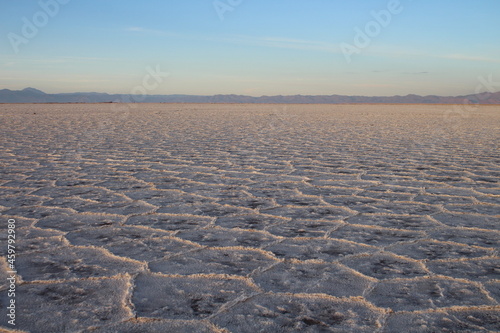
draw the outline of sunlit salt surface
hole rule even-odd
[[[286,105],[105,104],[75,105],[0,105],[0,141],[1,149],[0,210],[3,227],[8,219],[16,219],[16,267],[18,271],[16,291],[16,329],[27,332],[367,332],[500,331],[500,154],[500,110],[499,106],[393,105]],[[2,245],[0,267],[1,327],[10,330],[6,315],[8,300],[6,246]],[[6,244],[6,226],[1,233],[2,244]]]

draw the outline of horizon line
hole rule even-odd
[[[383,97],[406,97],[410,96],[425,97],[440,97],[455,98],[488,94],[492,95],[500,93],[500,91],[492,92],[487,91],[478,93],[472,93],[464,95],[439,95],[433,94],[421,95],[413,93],[409,93],[405,95],[354,95],[332,94],[328,95],[322,94],[311,95],[303,94],[293,94],[285,95],[281,94],[275,95],[262,95],[258,96],[230,93],[220,93],[208,95],[204,95],[183,93],[161,94],[141,94],[119,93],[88,91],[86,92],[82,91],[68,92],[48,93],[37,88],[29,87],[18,90],[14,90],[7,88],[0,89],[0,91],[7,90],[14,92],[20,92],[31,89],[34,90],[39,91],[47,95],[83,94],[101,94],[105,95],[140,96],[189,96],[204,97],[227,96],[233,96],[257,98],[268,97],[291,97],[295,96],[314,97],[323,97],[321,96],[329,97],[333,96],[358,97],[366,97],[370,98]],[[120,103],[122,102],[110,101],[108,102],[99,102],[102,103]],[[350,102],[345,104],[351,104]],[[1,104],[7,104],[5,103],[0,103]]]

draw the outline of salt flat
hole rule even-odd
[[[2,244],[6,244],[8,219],[16,219],[16,267],[18,271],[16,329],[28,332],[419,332],[500,331],[500,151],[500,106],[482,106],[467,111],[460,105],[307,105],[77,104],[73,105],[0,105],[1,166],[0,201]],[[6,245],[2,245],[0,267],[0,323],[4,329],[12,329],[5,318],[8,299]]]

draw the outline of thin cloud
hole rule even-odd
[[[423,71],[419,72],[405,72],[402,74],[415,75],[420,75],[429,74],[431,73],[426,71]]]
[[[487,62],[500,63],[500,59],[498,58],[493,58],[481,56],[477,56],[460,54],[448,54],[450,55],[446,55],[438,56],[441,58],[457,60],[476,61],[483,62]]]
[[[168,31],[153,29],[146,28],[142,27],[134,26],[133,27],[129,27],[125,28],[126,33],[127,32],[138,33],[152,35],[160,36],[175,37],[182,37],[182,35]]]
[[[389,84],[371,83],[361,83],[359,84],[351,84],[350,86],[354,87],[365,88],[392,88],[397,87],[397,86],[393,84]]]
[[[206,40],[217,42],[223,42],[237,44],[242,44],[246,45],[276,48],[295,49],[306,50],[323,51],[331,53],[339,53],[338,46],[337,44],[319,41],[316,41],[269,36],[259,37],[244,35],[230,35],[223,37],[207,37]]]
[[[393,45],[380,45],[376,46],[374,45],[367,49],[365,55],[370,55],[368,54],[391,58],[395,58],[414,57],[422,58],[422,57],[443,59],[458,60],[468,61],[485,62],[500,63],[500,58],[487,57],[483,56],[463,54],[435,54],[421,51],[416,49],[410,50]]]
[[[95,83],[109,82],[113,82],[113,81],[107,78],[108,79],[94,78],[76,78],[73,76],[71,77],[65,78],[61,78],[51,77],[50,80],[52,82],[75,83],[90,83],[97,82]],[[27,78],[21,77],[2,77],[1,80],[4,81],[11,82],[9,81],[21,82],[25,82]],[[47,82],[47,77],[35,78],[37,77],[30,77],[29,80],[33,82]]]
[[[330,43],[326,42],[296,39],[283,38],[271,37],[265,37],[261,40],[269,45],[276,47],[288,48],[307,49],[325,51],[333,51],[338,52],[338,48],[337,44]]]
[[[397,73],[411,75],[419,75],[428,74],[431,72],[425,71],[422,71],[418,72],[396,72]],[[379,70],[375,70],[371,72],[374,73],[396,73],[394,72],[396,71],[391,71],[387,70],[383,71]]]
[[[180,38],[194,40],[214,42],[235,44],[276,48],[278,48],[323,51],[333,53],[339,53],[338,46],[337,44],[319,41],[315,41],[299,39],[288,38],[268,36],[259,37],[244,35],[227,35],[223,36],[203,35],[198,35],[180,34],[169,31],[159,30],[135,26],[126,28],[125,31],[128,32]]]
[[[57,58],[26,58],[18,60],[10,61],[4,64],[4,66],[13,67],[18,65],[35,64],[44,64],[48,65],[52,64],[75,63],[89,62],[104,61],[116,61],[116,59],[110,58],[86,57],[59,57]]]

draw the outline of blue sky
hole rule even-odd
[[[149,94],[243,94],[256,96],[301,94],[320,95],[342,94],[351,95],[399,95],[414,94],[459,95],[473,93],[479,83],[478,78],[492,75],[495,82],[500,82],[500,0],[465,1],[439,0],[376,0],[356,1],[334,0],[143,0],[60,0],[22,1],[0,0],[0,88],[21,89],[30,86],[52,93],[63,92],[90,92],[129,93],[143,82],[148,73],[147,68],[159,68],[170,75],[149,90]],[[347,55],[341,50],[353,50],[357,50]],[[383,18],[376,21],[373,11]],[[30,30],[26,25],[33,25],[37,31]],[[366,38],[356,37],[360,31]]]

